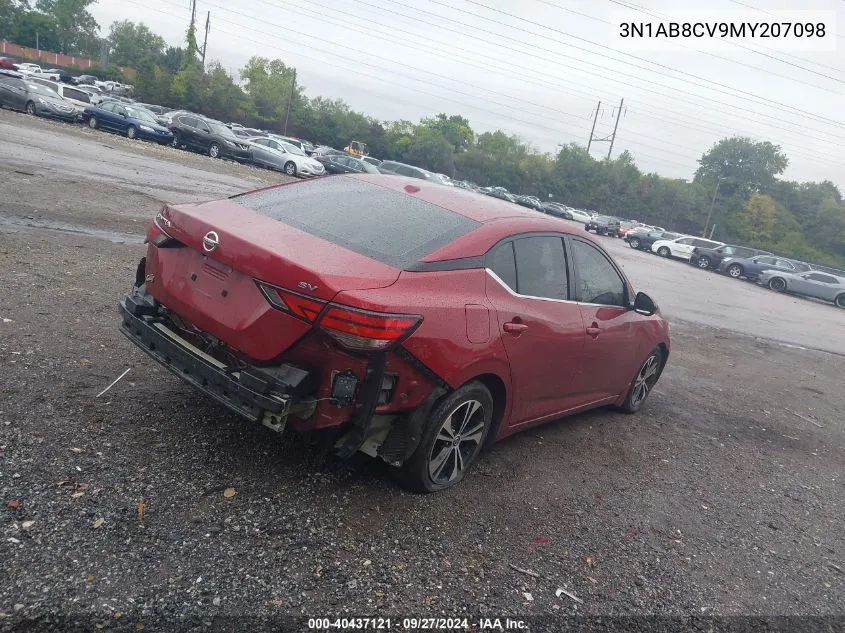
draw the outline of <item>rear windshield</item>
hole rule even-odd
[[[397,268],[405,269],[432,252],[479,226],[478,222],[453,212],[415,198],[408,194],[385,188],[372,183],[351,178],[337,176],[233,196],[232,200],[245,207],[357,253]]]

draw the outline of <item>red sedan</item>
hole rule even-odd
[[[669,327],[648,295],[636,293],[615,261],[584,232],[554,218],[518,209],[515,205],[461,189],[396,176],[360,175],[330,177],[260,189],[220,201],[164,207],[147,230],[148,250],[138,267],[133,289],[121,304],[122,330],[135,344],[184,380],[246,418],[278,430],[325,431],[341,458],[361,451],[394,465],[409,488],[433,492],[461,481],[485,444],[516,432],[570,414],[610,404],[630,413],[640,408],[662,372],[670,350]]]

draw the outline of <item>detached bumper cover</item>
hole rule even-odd
[[[288,364],[273,368],[272,376],[256,368],[241,369],[229,367],[201,351],[168,327],[163,318],[155,315],[149,296],[136,291],[118,305],[121,318],[120,331],[152,358],[186,382],[225,405],[231,410],[252,421],[263,422],[266,413],[274,415],[286,415],[290,408],[314,389],[314,375]]]

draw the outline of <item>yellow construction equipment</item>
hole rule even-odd
[[[345,152],[355,156],[365,156],[369,155],[369,150],[368,146],[364,143],[359,141],[351,141],[348,146],[344,148]]]

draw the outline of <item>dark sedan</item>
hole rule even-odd
[[[149,140],[164,144],[172,143],[173,135],[166,127],[160,125],[153,114],[144,108],[135,107],[112,101],[102,103],[98,106],[87,106],[83,112],[83,118],[92,129],[100,128],[124,134],[131,139],[137,138]]]
[[[60,96],[54,91],[44,86],[10,74],[0,74],[0,106],[16,109],[34,115],[61,119],[67,121],[75,121],[77,117],[77,111],[73,104]]]
[[[541,210],[549,215],[569,220],[573,220],[573,216],[565,206],[559,203],[551,202],[547,202],[542,204]]]
[[[243,162],[251,160],[252,156],[249,143],[235,136],[230,129],[220,122],[204,118],[199,115],[183,113],[173,117],[169,127],[173,135],[173,142],[174,146],[202,152],[213,158],[228,158]]]
[[[711,269],[718,269],[724,259],[729,258],[739,259],[744,258],[750,258],[759,255],[771,255],[770,252],[748,247],[729,245],[726,245],[714,248],[695,247],[690,256],[689,263],[698,267],[704,270]]]
[[[723,259],[719,267],[720,272],[726,273],[731,277],[737,279],[744,278],[755,281],[765,270],[777,270],[792,273],[799,273],[811,271],[811,266],[805,263],[771,255],[761,255],[745,259],[729,257]]]
[[[333,174],[360,173],[371,173],[376,174],[381,173],[376,167],[363,160],[351,156],[345,155],[324,154],[322,155],[314,155],[313,158],[323,164],[327,172]]]
[[[629,231],[624,238],[631,248],[650,252],[652,244],[659,240],[672,240],[683,236],[679,234],[665,231],[653,231],[647,232]]]

